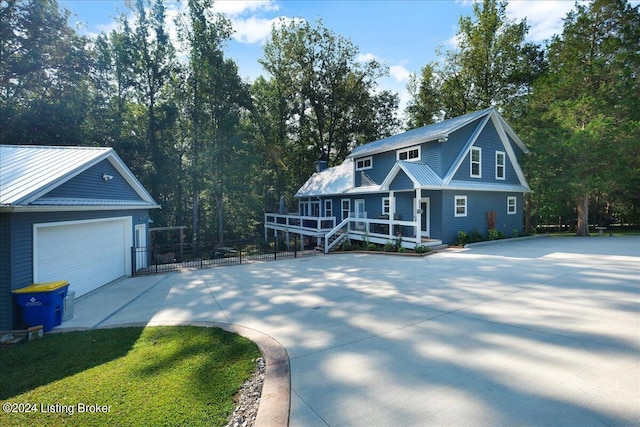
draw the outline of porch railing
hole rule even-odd
[[[323,233],[335,228],[336,224],[335,217],[322,217],[304,216],[288,214],[265,213],[265,226],[272,229],[281,230],[297,230],[312,233]]]

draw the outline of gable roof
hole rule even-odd
[[[112,148],[57,146],[0,145],[0,210],[59,210],[73,206],[83,206],[95,209],[128,208],[159,208],[159,206]],[[38,199],[52,190],[104,160],[108,160],[123,178],[140,197],[139,201],[76,199],[78,200],[58,199],[47,200],[46,207]]]
[[[447,138],[450,133],[480,118],[494,110],[490,108],[446,120],[433,124],[411,130],[362,145],[357,147],[349,154],[348,158],[355,158],[411,146],[430,141]]]

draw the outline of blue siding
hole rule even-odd
[[[473,146],[481,148],[481,178],[470,178],[470,152],[467,153],[459,168],[454,176],[453,180],[465,180],[489,182],[496,182],[508,184],[520,184],[512,164],[506,153],[505,149],[492,121],[489,121]],[[495,172],[496,160],[496,151],[500,151],[505,152],[505,180],[496,180]]]
[[[0,213],[0,330],[5,330],[12,329],[14,313],[10,282],[11,270],[10,245],[10,214]]]
[[[136,224],[144,224],[148,214],[147,210],[119,210],[117,211],[73,212],[20,213],[0,214],[0,306],[1,310],[0,321],[0,329],[12,329],[14,309],[6,310],[6,304],[13,305],[13,299],[10,290],[22,288],[33,283],[33,224],[80,220],[132,216],[132,241]],[[4,323],[11,322],[11,326]],[[4,255],[8,251],[9,255]]]
[[[441,191],[432,191],[422,190],[421,194],[421,198],[430,198],[430,237],[436,239],[442,240],[442,234],[443,212],[442,204],[443,204]]]
[[[492,210],[496,211],[496,229],[501,232],[507,237],[512,237],[514,228],[520,235],[523,230],[523,199],[521,193],[483,192],[444,191],[443,195],[442,211],[443,219],[443,227],[441,240],[446,244],[456,243],[458,231],[469,233],[475,229],[485,236],[488,232],[487,212]],[[454,210],[455,196],[467,196],[467,217],[454,217]],[[516,197],[517,201],[516,214],[507,215],[507,200],[509,196]]]
[[[44,197],[61,198],[74,198],[112,200],[142,200],[135,191],[116,170],[108,160],[105,160],[92,167],[47,193]],[[112,181],[104,181],[102,177],[104,173],[113,177]]]
[[[442,178],[444,176],[444,172],[442,166],[442,151],[443,143],[433,141],[428,143],[422,144],[422,157],[421,161],[428,164],[433,170],[437,174]]]
[[[369,177],[377,184],[381,184],[387,176],[396,162],[396,155],[395,150],[391,152],[381,153],[373,156],[373,168],[363,171]],[[356,179],[355,187],[363,185],[360,178],[360,170],[355,173]]]
[[[451,168],[461,152],[478,126],[481,120],[477,120],[452,133],[444,143],[442,149],[443,153],[442,157],[443,177]]]
[[[414,188],[413,182],[403,170],[400,170],[392,182],[389,187],[390,190],[405,190]]]
[[[409,192],[401,192],[395,193],[396,201],[396,219],[403,221],[414,221],[414,206],[415,194],[413,190]]]

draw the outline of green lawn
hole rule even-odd
[[[38,341],[26,342],[0,350],[0,397],[3,407],[0,417],[0,426],[116,425],[173,426],[200,425],[215,426],[224,425],[234,409],[233,397],[255,368],[255,359],[261,356],[256,345],[243,337],[214,328],[179,326],[175,327],[135,327],[52,334],[48,334]]]

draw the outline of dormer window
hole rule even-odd
[[[412,161],[419,161],[421,157],[421,153],[420,146],[412,147],[407,149],[399,150],[397,152],[397,160]]]
[[[354,162],[356,162],[356,171],[360,171],[370,169],[372,168],[372,157],[366,157],[364,158],[358,159]]]
[[[472,147],[470,151],[470,176],[473,178],[481,178],[481,148],[476,147]]]

